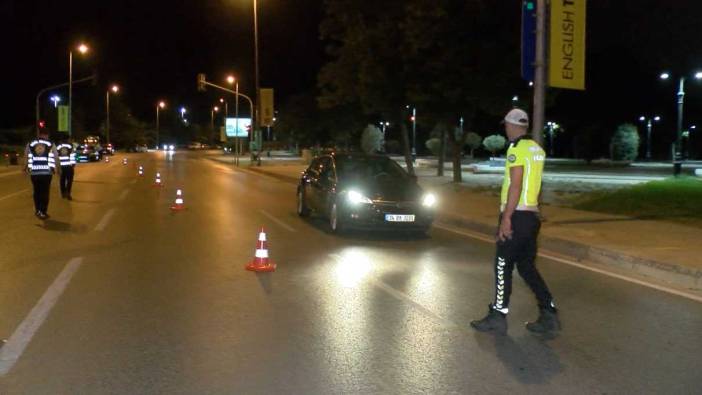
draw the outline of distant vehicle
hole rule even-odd
[[[115,149],[114,151],[114,146],[110,143],[100,147],[102,148],[100,152],[102,156],[109,155],[114,155]]]
[[[79,163],[83,163],[100,161],[101,155],[94,145],[83,144],[85,145],[79,145],[76,151],[77,156],[77,160]]]
[[[194,150],[203,149],[203,144],[198,142],[190,142],[192,143],[188,144],[187,148],[190,149]]]
[[[400,166],[388,156],[356,154],[328,154],[314,159],[308,169],[303,172],[297,191],[297,213],[304,218],[315,211],[328,219],[330,231],[338,233],[346,229],[361,229],[374,230],[378,229],[411,231],[424,233],[428,231],[435,217],[436,198],[433,194],[425,193],[417,183],[416,178],[411,176]]]
[[[148,152],[148,147],[145,145],[136,145],[134,149],[134,152],[142,153],[144,152]]]

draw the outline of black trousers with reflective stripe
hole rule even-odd
[[[33,186],[33,194],[35,209],[35,211],[39,211],[43,213],[47,213],[49,201],[50,187],[52,177],[51,173],[47,175],[31,175],[31,179]]]
[[[69,195],[71,194],[73,180],[74,178],[74,167],[69,165],[70,166],[61,166],[60,185],[60,189],[62,196]]]
[[[503,242],[498,240],[496,248],[495,269],[496,292],[493,308],[506,311],[508,307],[512,290],[512,273],[515,266],[521,276],[535,295],[538,302],[539,307],[544,308],[551,306],[552,297],[545,282],[535,266],[535,260],[537,253],[537,240],[541,224],[538,213],[529,211],[515,211],[512,218],[513,237]]]

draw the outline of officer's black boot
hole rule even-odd
[[[540,308],[540,313],[538,319],[535,321],[526,323],[526,328],[530,331],[536,333],[541,333],[541,334],[560,330],[561,327],[556,308]]]
[[[507,329],[506,315],[496,310],[490,305],[488,314],[484,318],[480,320],[472,321],[470,324],[472,327],[481,332],[487,332],[494,331],[495,333],[504,334],[506,333]]]

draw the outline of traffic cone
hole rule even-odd
[[[105,163],[109,163],[110,161],[109,155],[108,157],[106,154],[105,159]]]
[[[180,211],[185,209],[183,197],[182,199],[182,190],[178,189],[176,194],[176,198],[174,203],[170,208],[171,210],[176,211]]]
[[[138,176],[143,177],[144,173],[143,168],[141,165],[138,168]]]
[[[246,266],[246,270],[258,272],[271,272],[275,271],[276,265],[269,258],[267,246],[267,240],[266,236],[265,229],[262,227],[259,233],[254,259]]]
[[[153,186],[156,187],[162,187],[162,185],[160,173],[157,172],[156,175],[155,180]]]
[[[127,158],[123,158],[122,163],[123,165],[127,165]]]

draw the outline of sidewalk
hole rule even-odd
[[[584,261],[607,266],[616,270],[640,275],[669,283],[679,287],[698,291],[702,290],[702,245],[699,241],[698,229],[680,224],[596,213],[552,206],[544,206],[542,212],[544,219],[540,240],[541,249],[562,255],[580,262]],[[495,233],[499,207],[496,198],[489,193],[481,193],[452,183],[449,177],[439,177],[420,174],[419,182],[425,190],[432,191],[438,196],[441,207],[437,224],[471,231],[491,236]],[[290,183],[296,183],[306,166],[299,162],[289,161],[284,163],[268,160],[261,167],[253,166],[246,169],[265,174]]]

